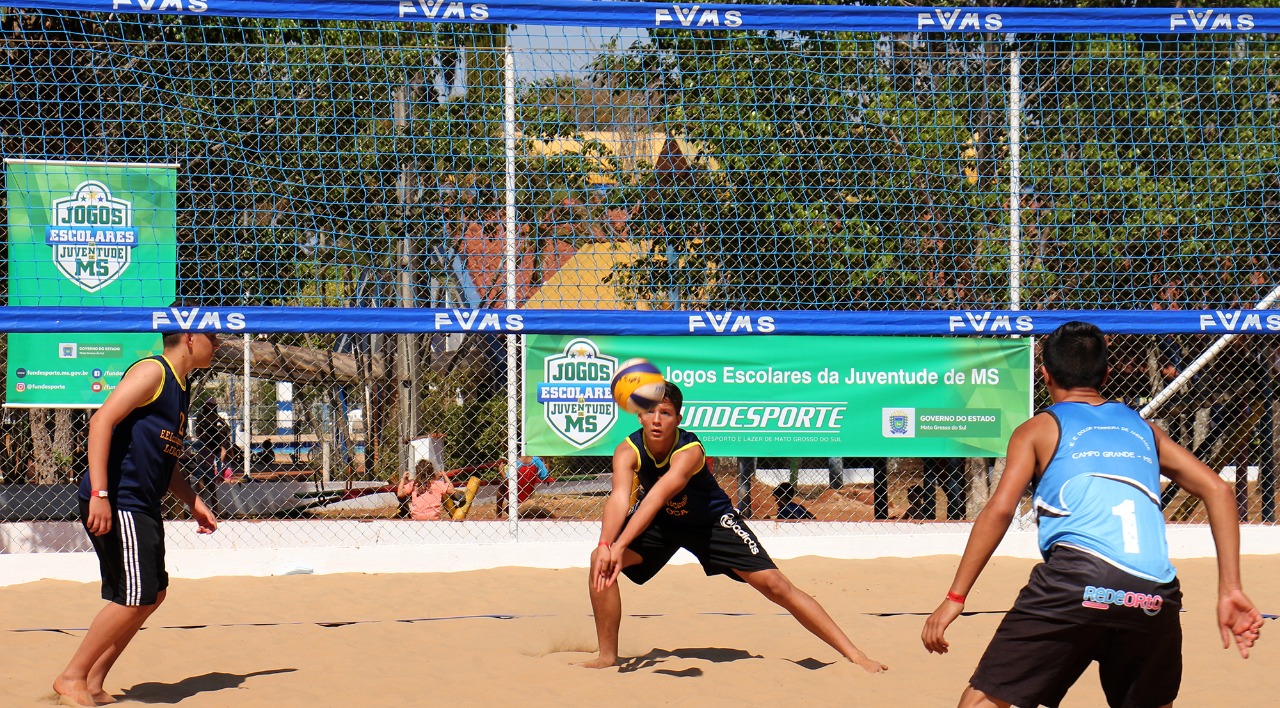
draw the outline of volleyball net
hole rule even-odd
[[[288,519],[284,533],[348,543],[375,529],[380,541],[511,539],[521,525],[598,520],[608,486],[608,454],[635,423],[606,398],[609,368],[634,355],[652,359],[685,390],[688,424],[704,439],[720,482],[750,519],[791,521],[787,499],[814,517],[787,528],[820,535],[885,520],[972,519],[999,476],[1007,433],[1047,399],[1036,383],[1031,338],[1073,318],[1096,322],[1112,336],[1113,368],[1105,393],[1144,410],[1236,486],[1244,519],[1273,524],[1280,314],[1271,314],[1279,239],[1277,10],[954,8],[552,2],[119,2],[64,0],[0,11],[0,139],[6,159],[5,391],[0,530],[7,551],[75,549],[73,482],[84,469],[86,420],[134,358],[158,349],[160,331],[216,331],[224,335],[210,372],[195,380],[187,469],[228,519]],[[395,488],[425,460],[477,494],[454,524],[403,524]],[[1203,511],[1173,487],[1165,499],[1171,521],[1204,521]],[[562,540],[594,537],[590,524],[543,525]],[[232,526],[247,544],[267,526]]]

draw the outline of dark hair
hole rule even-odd
[[[1044,341],[1041,354],[1043,364],[1057,385],[1067,389],[1083,387],[1097,389],[1101,387],[1106,377],[1108,366],[1108,351],[1104,335],[1098,327],[1087,322],[1073,321],[1059,326]]]
[[[200,334],[204,332],[180,331],[164,333],[162,339],[162,345],[165,349],[181,344],[183,334]],[[184,298],[180,297],[172,302],[169,307],[172,309],[188,309],[201,307],[202,304],[191,298]],[[209,334],[216,334],[216,332],[209,332]]]
[[[681,389],[675,384],[665,381],[664,400],[670,400],[677,413],[681,413],[683,401],[683,395]]]
[[[423,458],[416,462],[414,476],[415,490],[415,494],[421,494],[427,492],[430,481],[436,472],[433,464],[429,459]]]
[[[783,504],[791,502],[796,494],[796,490],[790,482],[784,481],[779,484],[773,489],[772,494],[778,502]]]

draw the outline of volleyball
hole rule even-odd
[[[638,414],[655,406],[662,401],[665,391],[665,381],[659,369],[648,360],[641,358],[633,358],[622,363],[612,378],[611,389],[614,400],[626,411],[633,414]]]

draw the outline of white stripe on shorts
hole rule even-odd
[[[141,596],[141,579],[136,527],[132,512],[121,510],[119,514],[122,549],[122,562],[125,579],[125,591],[124,604],[128,606],[136,606],[140,604]]]

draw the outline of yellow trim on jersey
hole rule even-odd
[[[705,450],[702,446],[700,441],[695,441],[671,451],[664,463],[665,465],[669,465],[671,460],[676,453],[689,449],[695,446],[703,450],[704,458],[705,456]]]
[[[636,453],[636,458],[634,466],[633,473],[638,473],[641,464],[640,451],[636,447],[630,437],[628,436],[625,440],[628,444]]]
[[[184,391],[187,389],[185,380],[180,377],[175,377],[181,389]],[[164,359],[169,366],[170,370],[175,370],[173,364],[165,355],[161,354],[160,357]]]
[[[668,454],[665,460],[660,462],[650,453],[646,444],[645,452],[658,468],[669,466],[671,459],[676,453],[690,448],[694,446],[702,447],[700,441],[693,441],[681,447],[672,449]],[[704,455],[705,457],[705,448]]]
[[[153,358],[146,358],[134,363],[130,368],[146,362],[153,362],[161,368],[161,380],[156,390],[151,397],[140,405],[143,406],[148,405],[158,399],[163,391],[166,375],[166,370],[165,365],[158,360]]]

